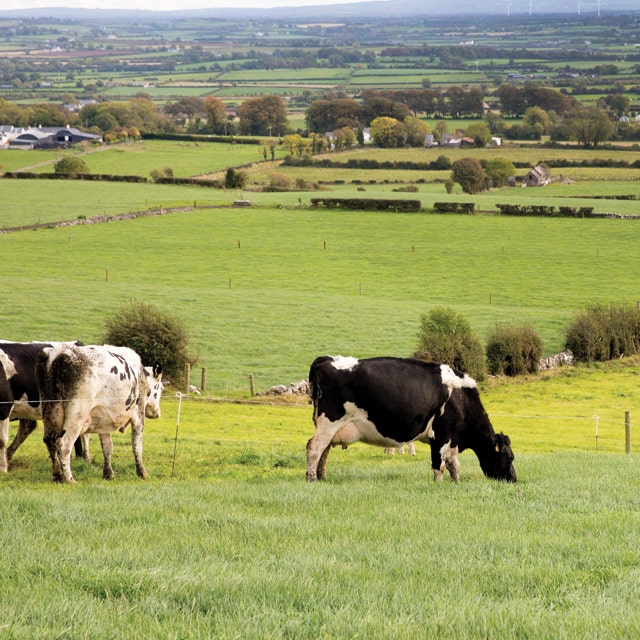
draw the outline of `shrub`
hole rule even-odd
[[[448,364],[453,367],[467,373],[479,381],[485,377],[485,365],[483,349],[480,341],[474,333],[468,320],[463,316],[452,309],[443,307],[436,307],[428,313],[421,316],[418,337],[418,347],[413,356],[422,360]]]
[[[82,158],[72,156],[65,156],[54,164],[54,172],[57,174],[89,174],[90,172],[88,167]]]
[[[465,193],[476,194],[488,189],[489,179],[479,160],[475,158],[470,157],[457,160],[452,164],[452,171],[450,179],[454,182],[458,182]]]
[[[513,376],[537,372],[540,359],[543,353],[543,344],[541,339],[535,331],[529,326],[518,327],[510,326],[496,326],[487,339],[486,354],[489,372],[493,375],[502,375]]]
[[[275,187],[281,190],[289,190],[291,187],[291,179],[286,175],[281,173],[275,172],[271,172],[268,174],[269,178],[269,187]]]
[[[239,171],[233,168],[228,168],[225,175],[225,187],[229,189],[242,189],[245,187],[247,180],[247,174],[241,171]]]
[[[567,332],[565,344],[567,349],[571,350],[576,361],[586,362],[595,361],[604,361],[627,355],[636,354],[640,348],[640,311],[636,306],[626,305],[611,306],[607,307],[601,304],[595,304],[589,306],[575,317]]]
[[[163,312],[153,305],[132,300],[128,305],[123,306],[112,316],[105,321],[105,332],[103,336],[104,343],[132,348],[139,354],[145,367],[159,362],[167,376],[175,380],[184,378],[186,363],[193,364],[195,360],[188,355],[188,334],[183,321],[177,317]]]

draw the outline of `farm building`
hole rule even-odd
[[[4,145],[10,148],[25,149],[60,147],[67,147],[73,144],[85,141],[102,141],[101,136],[80,131],[79,129],[72,127],[29,127],[25,128],[5,127],[3,130],[3,139]]]
[[[546,166],[540,165],[536,165],[522,178],[522,187],[533,186],[546,186],[550,181],[550,171]]]

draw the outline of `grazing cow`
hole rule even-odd
[[[312,363],[309,376],[310,392],[314,408],[313,420],[317,430],[307,445],[307,480],[326,479],[326,462],[331,447],[337,445],[347,446],[359,441],[378,446],[396,448],[416,440],[430,444],[434,479],[441,481],[446,467],[454,481],[459,481],[458,453],[468,448],[474,451],[486,476],[515,483],[516,475],[512,464],[514,457],[508,436],[496,434],[481,403],[475,381],[470,377],[443,364],[428,363],[419,360],[384,357],[359,360],[352,358],[322,356]]]
[[[65,346],[44,350],[37,363],[36,374],[43,407],[44,439],[52,461],[54,480],[73,483],[70,462],[72,444],[81,435],[94,432],[99,435],[104,458],[103,477],[111,480],[114,475],[111,460],[113,447],[111,437],[112,431],[124,431],[130,424],[132,447],[138,476],[146,478],[147,474],[142,461],[142,437],[145,417],[160,418],[160,402],[163,386],[160,366],[144,367],[138,354],[129,348],[108,345],[92,346]]]
[[[43,349],[62,345],[67,343],[51,342],[20,342],[0,341],[0,472],[7,472],[9,461],[18,448],[37,426],[36,420],[41,419],[40,401],[35,373],[36,362]],[[11,445],[7,447],[9,438],[9,421],[19,419],[19,428]]]

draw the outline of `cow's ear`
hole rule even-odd
[[[162,373],[162,367],[160,363],[156,362],[153,366],[153,373],[155,377],[159,377]]]

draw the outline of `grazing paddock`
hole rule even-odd
[[[617,454],[607,447],[594,454],[590,443],[573,440],[569,429],[544,420],[539,431],[505,416],[512,439],[519,482],[514,486],[485,479],[472,453],[461,455],[461,483],[433,483],[426,446],[417,445],[417,456],[385,456],[382,449],[357,445],[333,454],[331,480],[310,487],[305,481],[304,444],[312,432],[311,407],[220,404],[187,399],[182,403],[174,472],[171,476],[179,401],[166,395],[162,418],[146,425],[145,454],[150,480],[137,481],[127,434],[115,437],[116,482],[102,481],[100,457],[90,466],[73,461],[78,487],[54,486],[44,445],[34,436],[21,448],[11,472],[0,478],[3,494],[0,510],[4,534],[0,557],[6,569],[0,582],[1,629],[6,637],[97,637],[106,627],[114,637],[148,638],[257,637],[335,638],[356,637],[421,638],[441,635],[454,626],[457,639],[531,637],[553,640],[559,637],[635,637],[640,631],[637,531],[640,524],[638,457]],[[637,388],[638,363],[631,361],[548,376],[527,385],[498,382],[483,392],[488,413],[520,414],[535,410],[534,397],[549,411],[589,415],[595,404],[616,415],[620,407],[638,403],[637,393],[621,398],[599,388],[613,378],[621,389]],[[416,589],[428,590],[429,606],[415,604]],[[557,443],[555,454],[539,439]]]
[[[183,318],[190,330],[193,345],[209,372],[209,392],[225,396],[245,393],[252,373],[257,390],[303,378],[312,359],[320,353],[408,356],[414,350],[420,315],[436,305],[451,306],[468,317],[482,339],[496,322],[529,323],[541,334],[547,354],[562,350],[567,321],[588,302],[636,302],[640,221],[622,220],[521,219],[487,216],[312,211],[292,204],[290,208],[265,207],[205,209],[94,226],[39,230],[0,236],[6,254],[5,287],[18,292],[3,320],[4,339],[29,340],[42,336],[98,342],[105,319],[131,298],[150,302]],[[110,194],[111,209],[134,208],[145,193],[150,199],[187,193],[194,200],[212,192],[148,185],[117,185],[120,199],[97,183],[71,185],[75,211],[56,189],[58,183],[42,187],[39,181],[27,181],[28,223],[56,212],[72,217],[103,212],[102,194]],[[33,313],[33,300],[46,300],[46,318]],[[17,217],[24,204],[17,201],[2,212]],[[265,194],[275,203],[282,194]],[[99,204],[88,208],[82,201]],[[636,206],[631,201],[618,206]]]

